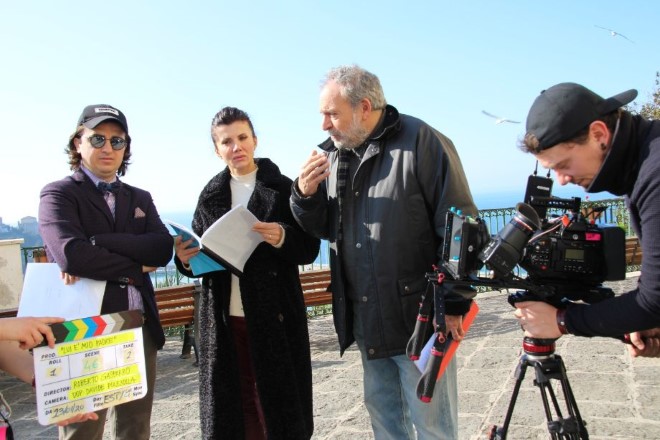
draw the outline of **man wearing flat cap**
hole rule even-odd
[[[80,278],[107,281],[100,313],[105,314],[131,310],[142,310],[146,323],[142,326],[148,390],[145,397],[112,407],[110,413],[113,438],[130,440],[150,438],[150,422],[156,371],[156,353],[163,345],[165,340],[156,306],[153,286],[149,274],[170,261],[173,251],[173,239],[160,219],[150,193],[117,180],[126,173],[131,155],[131,140],[125,115],[119,110],[109,105],[102,104],[85,107],[70,138],[66,150],[73,175],[47,185],[41,190],[39,210],[39,225],[49,261],[57,263],[61,271],[65,284],[75,283]],[[96,412],[100,419],[58,428],[60,439],[102,440],[107,409]]]
[[[589,193],[605,191],[623,197],[629,209],[632,226],[640,239],[644,257],[638,287],[622,295],[590,305],[571,304],[564,310],[559,310],[543,302],[526,302],[517,304],[516,314],[528,336],[539,338],[557,338],[566,333],[582,336],[616,336],[630,334],[632,356],[660,356],[660,121],[652,121],[625,111],[622,107],[633,101],[637,95],[637,90],[630,90],[605,99],[583,86],[575,83],[561,83],[541,92],[530,109],[526,124],[527,133],[520,148],[533,154],[542,166],[555,171],[557,179],[562,186],[568,183],[580,185]]]

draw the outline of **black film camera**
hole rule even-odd
[[[580,211],[581,203],[580,198],[562,199],[549,197],[542,200],[537,200],[535,204],[567,211],[563,215],[541,220],[534,205],[519,203],[516,207],[516,212],[507,225],[493,237],[489,236],[487,227],[482,219],[465,216],[454,210],[447,212],[443,253],[439,270],[450,276],[454,282],[464,281],[469,285],[482,285],[498,288],[520,288],[540,296],[539,300],[544,300],[558,307],[566,299],[593,302],[599,299],[594,291],[607,291],[599,288],[601,282],[625,279],[625,233],[620,227],[611,225],[598,225],[583,216]],[[518,264],[528,273],[526,278],[517,277],[511,272]],[[485,266],[488,276],[478,277],[479,272]]]

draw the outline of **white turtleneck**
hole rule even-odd
[[[231,175],[230,186],[232,197],[232,202],[231,207],[233,208],[239,205],[247,206],[250,198],[255,188],[257,169],[247,175]],[[244,317],[244,312],[240,293],[239,280],[237,276],[232,274],[231,279],[231,292],[229,308],[230,316],[235,316]]]

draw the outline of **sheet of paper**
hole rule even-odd
[[[251,212],[241,205],[237,205],[219,219],[205,231],[201,238],[202,246],[223,260],[240,273],[242,273],[245,263],[255,249],[263,240],[262,236],[251,229],[258,220]]]
[[[73,284],[66,286],[61,278],[61,272],[59,266],[55,263],[27,263],[26,271],[17,316],[47,316],[60,317],[71,320],[100,314],[101,306],[106,285],[106,282],[82,278]]]

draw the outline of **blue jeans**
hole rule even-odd
[[[361,319],[358,315],[356,303],[354,318],[354,334],[362,357],[365,404],[370,415],[375,440],[415,440],[415,431],[419,440],[434,440],[449,439],[453,440],[458,438],[457,380],[455,359],[452,360],[441,378],[436,384],[431,402],[425,403],[419,400],[416,394],[416,389],[421,373],[415,365],[405,354],[382,359],[368,360],[364,344]]]

